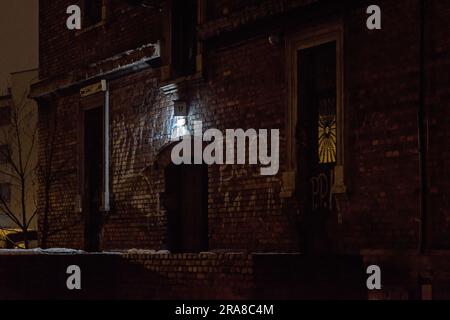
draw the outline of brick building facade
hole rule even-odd
[[[382,30],[369,30],[366,26],[368,1],[276,0],[218,1],[98,1],[91,7],[77,0],[40,0],[40,81],[33,86],[33,97],[39,102],[40,160],[49,164],[49,177],[40,177],[40,245],[94,250],[129,249],[171,249],[177,251],[313,252],[359,255],[362,250],[386,249],[404,252],[446,250],[450,246],[449,229],[450,155],[448,145],[450,47],[447,21],[450,16],[450,3],[438,0],[377,1],[382,13]],[[212,165],[205,170],[197,168],[172,169],[169,159],[178,125],[192,131],[193,121],[202,121],[205,129],[280,129],[280,170],[276,176],[260,176],[258,165]],[[66,28],[66,7],[77,2],[82,8],[83,28],[78,31]],[[175,221],[186,215],[195,223]],[[180,203],[174,210],[165,202]],[[328,132],[317,140],[317,132]],[[315,111],[307,106],[318,105]]]

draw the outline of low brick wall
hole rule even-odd
[[[367,292],[365,275],[361,257],[344,255],[327,257],[302,255],[300,254],[254,254],[252,257],[254,268],[253,273],[254,293],[254,297],[258,299],[297,299],[316,300],[330,299],[337,300],[354,299],[363,300],[367,299]]]
[[[3,252],[0,256],[0,299],[150,299],[154,300],[167,299],[231,299],[235,300],[252,299],[317,299],[342,298],[365,299],[364,280],[361,276],[362,264],[361,259],[345,257],[313,259],[299,254],[257,254],[235,253],[173,254],[152,254],[143,252],[131,253],[99,254],[48,254],[36,253],[10,254]],[[69,265],[79,265],[82,271],[82,291],[71,291],[66,288],[66,270]]]

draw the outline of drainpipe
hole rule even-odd
[[[106,80],[102,80],[102,88],[105,93],[104,118],[104,181],[103,192],[104,190],[103,199],[103,212],[110,212],[110,177],[109,173],[110,159],[110,95],[109,86]]]
[[[424,254],[428,247],[428,234],[427,230],[428,216],[427,208],[428,201],[427,197],[428,191],[427,166],[427,145],[425,120],[426,69],[425,44],[426,0],[419,0],[420,16],[420,92],[418,114],[417,113],[418,123],[419,162],[420,191],[419,218],[420,225],[419,238],[419,253]]]

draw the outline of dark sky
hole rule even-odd
[[[0,92],[2,92],[8,82],[7,77],[9,73],[14,72],[38,68],[38,0],[0,0]]]

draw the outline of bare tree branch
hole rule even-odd
[[[28,234],[28,230],[37,213],[36,209],[29,213],[28,204],[28,197],[32,195],[33,189],[31,189],[33,176],[38,172],[33,169],[34,151],[36,147],[37,124],[34,120],[33,113],[33,106],[28,99],[29,90],[25,90],[20,97],[16,99],[13,95],[9,102],[10,111],[9,120],[9,125],[2,127],[0,141],[3,146],[0,150],[1,163],[0,174],[5,178],[9,179],[8,184],[10,187],[14,187],[14,193],[10,191],[9,199],[5,199],[3,195],[0,195],[0,210],[12,223],[22,230],[24,237],[25,247],[29,248]]]

